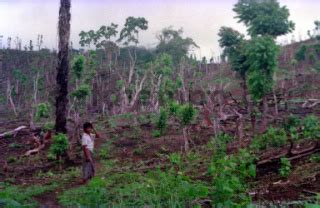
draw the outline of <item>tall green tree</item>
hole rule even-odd
[[[59,20],[58,24],[59,44],[58,62],[57,71],[57,76],[56,78],[57,86],[56,109],[56,117],[55,128],[56,132],[65,133],[67,132],[66,123],[67,125],[67,118],[66,120],[67,113],[68,97],[67,99],[68,93],[68,84],[69,62],[69,50],[70,28],[70,22],[71,16],[70,12],[71,4],[71,0],[60,0]]]
[[[269,35],[275,38],[278,36],[284,35],[288,33],[293,31],[295,27],[294,23],[288,19],[290,15],[289,10],[285,6],[281,6],[277,0],[239,0],[237,4],[236,3],[233,10],[237,13],[236,18],[247,26],[247,31],[250,36]]]
[[[284,35],[294,30],[295,24],[288,19],[290,14],[288,9],[284,6],[281,6],[277,0],[239,0],[233,9],[237,14],[236,18],[237,18],[247,26],[247,31],[252,39],[248,44],[245,51],[247,58],[245,63],[248,67],[248,83],[251,96],[257,101],[262,99],[263,105],[264,106],[260,131],[265,131],[267,124],[267,115],[268,107],[266,95],[272,91],[273,83],[273,76],[277,67],[278,59],[278,47],[277,47],[274,39],[279,36]]]
[[[198,48],[198,46],[194,41],[193,39],[188,37],[184,38],[182,37],[183,33],[183,29],[176,30],[171,27],[167,27],[169,28],[164,28],[158,36],[157,34],[157,39],[159,40],[159,44],[156,47],[156,52],[159,54],[166,53],[172,56],[174,63],[176,64],[180,63],[181,59],[184,57],[186,57],[191,48],[194,47]]]

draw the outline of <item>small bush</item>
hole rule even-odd
[[[194,118],[196,114],[196,111],[194,107],[190,104],[186,104],[179,107],[178,113],[178,117],[182,125],[185,126],[190,124]]]
[[[165,109],[163,108],[160,109],[160,114],[156,124],[157,129],[158,128],[160,135],[163,135],[167,127],[167,121],[168,115]]]
[[[46,122],[44,125],[43,130],[46,131],[53,130],[54,128],[54,123],[52,122]]]
[[[291,128],[298,128],[301,124],[301,119],[299,117],[294,115],[290,115],[285,121],[284,125],[284,129],[288,132],[289,132]]]
[[[320,138],[320,123],[319,119],[315,116],[312,115],[307,117],[303,120],[302,129],[302,130],[304,138],[311,139],[315,139]]]
[[[240,150],[238,154],[228,156],[214,155],[211,163],[208,169],[208,173],[213,176],[213,190],[211,196],[213,200],[214,205],[216,205],[212,207],[244,207],[252,201],[246,192],[247,190],[246,179],[252,177],[256,177],[256,169],[254,163],[254,159],[248,151],[244,150]]]
[[[253,139],[251,146],[251,148],[255,149],[256,150],[263,150],[269,147],[280,147],[287,143],[288,140],[286,132],[284,129],[276,129],[272,127],[271,127],[262,135],[256,135]]]
[[[161,136],[161,132],[158,130],[153,130],[152,132],[152,136],[158,138],[156,137],[160,137]]]
[[[89,95],[90,95],[91,89],[89,85],[85,84],[81,84],[76,90],[71,93],[71,97],[72,96],[78,99],[79,100],[81,100],[85,98]]]
[[[50,148],[50,153],[56,156],[57,157],[65,155],[68,149],[68,139],[66,135],[61,133],[59,134],[54,136],[53,138],[53,142]]]
[[[288,177],[291,171],[291,163],[289,159],[284,157],[282,157],[281,159],[280,157],[280,162],[281,166],[279,172],[281,177]]]
[[[50,108],[48,104],[44,103],[39,103],[37,107],[36,118],[38,120],[42,118],[49,118],[50,114]]]

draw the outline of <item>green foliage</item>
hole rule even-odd
[[[310,115],[303,120],[302,125],[302,130],[304,138],[311,139],[319,139],[320,137],[320,123],[319,118],[313,115]]]
[[[42,118],[49,118],[50,114],[50,108],[48,104],[46,103],[40,103],[39,105],[38,103],[36,115],[36,119],[38,119],[38,120]]]
[[[160,114],[158,119],[156,123],[156,127],[158,128],[160,135],[163,135],[167,127],[167,123],[168,115],[167,111],[163,108],[160,109]]]
[[[117,96],[114,94],[113,93],[110,97],[112,103],[115,104],[117,100]]]
[[[105,188],[106,183],[103,179],[95,177],[91,180],[87,186],[72,190],[66,191],[63,195],[59,197],[59,201],[62,205],[67,206],[93,206],[97,205],[101,206],[105,205],[106,201],[105,202],[104,198],[107,193],[107,191]]]
[[[193,47],[198,47],[196,43],[190,38],[189,37],[185,38],[182,37],[183,31],[182,29],[178,30],[176,30],[170,27],[166,28],[164,28],[158,36],[159,41],[160,41],[158,45],[156,47],[156,52],[157,54],[161,54],[165,53],[170,55],[172,58],[174,64],[178,64],[188,53],[192,46]]]
[[[220,37],[219,42],[220,46],[224,49],[223,53],[223,57],[227,56],[228,60],[231,64],[233,70],[238,72],[242,78],[245,78],[248,67],[246,63],[247,57],[245,48],[246,49],[248,41],[244,41],[244,36],[237,31],[231,28],[225,27],[221,27],[218,36]]]
[[[177,114],[178,118],[183,126],[189,125],[193,120],[196,115],[196,109],[191,105],[193,104],[184,104],[186,105],[181,105],[178,110]]]
[[[72,96],[79,100],[83,100],[84,99],[88,96],[90,95],[91,89],[89,85],[85,84],[81,84],[76,90],[71,93]]]
[[[68,139],[66,135],[64,134],[59,133],[53,137],[53,142],[50,147],[50,153],[56,156],[57,157],[65,155],[68,149]]]
[[[234,140],[234,138],[227,134],[223,133],[218,135],[214,138],[212,140],[208,145],[210,146],[210,149],[212,149],[216,155],[225,155],[227,150],[227,144],[233,140]]]
[[[169,159],[172,164],[175,165],[181,166],[182,164],[182,159],[181,154],[177,153],[172,153],[169,155]]]
[[[252,148],[256,150],[262,150],[266,149],[270,147],[280,147],[285,144],[286,144],[288,140],[286,132],[284,129],[276,129],[271,127],[262,135],[257,135],[253,138],[252,142],[251,147]]]
[[[117,89],[121,89],[123,87],[124,83],[124,81],[122,80],[117,80],[116,85]]]
[[[168,76],[172,74],[173,70],[173,63],[172,56],[166,53],[163,53],[159,55],[155,61],[155,70],[158,75]]]
[[[161,130],[153,130],[152,132],[152,136],[158,138],[156,137],[160,137],[162,135],[160,131]]]
[[[274,40],[271,37],[268,36],[264,37],[258,37],[253,39],[248,46],[246,51],[247,55],[247,63],[249,67],[249,74],[248,81],[249,91],[252,96],[254,100],[258,100],[262,98],[267,93],[271,92],[273,85],[273,74],[277,66],[277,61],[279,49]]]
[[[84,68],[84,64],[85,58],[82,56],[80,56],[76,58],[72,67],[73,74],[74,74],[77,79],[80,79],[83,73]]]
[[[4,183],[0,183],[0,206],[2,207],[11,208],[22,207],[26,207],[30,208],[39,206],[38,205],[38,204],[32,197],[40,195],[46,192],[48,192],[54,190],[58,186],[54,184],[45,186],[41,185],[36,185],[27,187],[11,185]]]
[[[289,159],[284,157],[283,157],[281,158],[280,159],[280,164],[281,166],[279,172],[281,177],[288,177],[291,171],[291,163]]]
[[[238,45],[243,41],[244,35],[243,35],[237,31],[229,27],[221,27],[219,31],[219,32],[218,36],[220,37],[219,41],[219,45],[222,47],[224,47],[229,48],[234,47]]]
[[[254,162],[254,158],[252,156],[248,151],[244,150],[240,150],[239,154],[231,155],[214,155],[211,163],[208,169],[208,173],[213,176],[213,190],[211,196],[213,200],[214,205],[218,207],[243,207],[249,204],[251,200],[247,193],[246,179],[251,177],[255,177],[256,173]]]
[[[111,42],[110,39],[110,38],[114,37],[118,33],[117,29],[118,25],[113,23],[111,23],[110,26],[101,26],[97,31],[91,30],[87,31],[89,32],[81,31],[79,35],[80,36],[80,40],[79,43],[82,47],[87,46],[91,47],[90,46],[90,44],[93,43],[97,48],[106,47],[107,44]]]
[[[54,123],[52,122],[46,122],[44,125],[43,129],[44,131],[53,130],[54,128]]]
[[[129,45],[130,43],[139,44],[138,37],[139,30],[147,30],[148,28],[148,22],[145,18],[141,17],[133,17],[131,16],[127,18],[123,29],[121,30],[119,40],[118,38],[119,43],[120,41],[124,41],[123,45]]]
[[[284,128],[286,131],[290,131],[291,128],[298,128],[301,124],[301,119],[297,116],[291,114],[285,121],[284,124]]]
[[[176,174],[172,168],[166,171],[156,170],[158,171],[153,171],[143,176],[137,173],[126,173],[111,175],[109,175],[105,178],[95,178],[89,182],[87,186],[65,191],[59,198],[60,203],[65,206],[79,206],[94,207],[98,206],[107,207],[140,207],[144,206],[157,207],[178,207],[195,206],[199,199],[206,197],[208,194],[208,187],[200,182],[192,182],[188,177],[181,174]]]
[[[277,0],[239,0],[237,4],[236,3],[233,10],[237,13],[236,19],[237,17],[240,21],[238,22],[242,22],[248,27],[247,32],[252,36],[265,35],[269,35],[273,37],[284,35],[294,30],[295,25],[292,21],[288,20],[290,14],[288,9],[284,6],[280,6]]]

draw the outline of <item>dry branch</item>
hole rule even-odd
[[[6,137],[6,136],[10,135],[14,135],[14,136],[21,130],[27,128],[26,126],[19,126],[21,127],[17,127],[16,129],[0,134],[0,138]]]

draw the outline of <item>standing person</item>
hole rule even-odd
[[[85,122],[83,126],[83,130],[84,132],[81,141],[81,143],[84,155],[83,174],[83,181],[81,182],[85,183],[92,178],[95,174],[95,165],[93,156],[94,146],[94,142],[95,138],[100,138],[100,136],[96,131],[93,126],[91,122]]]

